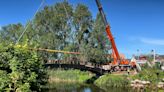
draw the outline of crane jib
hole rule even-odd
[[[99,10],[101,16],[106,27],[108,24],[108,23],[105,15],[103,9],[99,0],[95,0]]]
[[[112,34],[110,30],[110,27],[108,23],[105,15],[103,9],[99,0],[95,0],[99,10],[101,16],[106,27],[106,32],[108,36],[108,38],[112,45],[112,49],[114,50],[114,54],[116,55],[116,59],[119,60],[120,60],[119,52],[118,52],[114,39]]]

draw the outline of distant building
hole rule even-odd
[[[164,55],[159,55],[159,61],[160,61],[163,66],[164,64]]]
[[[148,55],[144,54],[146,55],[142,54],[143,55],[135,56],[133,57],[135,58],[137,63],[140,64],[144,64],[148,61],[151,60],[154,61],[154,56],[151,54],[146,54]],[[156,54],[155,57],[155,62],[150,63],[152,64],[159,63],[164,66],[164,55],[162,55]],[[150,59],[150,58],[151,58],[152,59]]]
[[[153,55],[149,54],[145,55],[147,54],[144,55],[143,53],[142,55],[136,56],[135,57],[136,60],[148,60],[148,58],[152,57],[153,60]],[[155,57],[156,60],[159,61],[164,61],[164,55],[162,55],[156,54]]]
[[[159,55],[159,59],[162,61],[164,61],[164,55]]]

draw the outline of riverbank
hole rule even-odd
[[[92,73],[87,71],[82,71],[73,69],[71,70],[55,69],[57,70],[47,70],[49,77],[48,84],[42,87],[43,92],[80,92],[78,91],[83,92],[106,92],[104,91],[98,87],[96,87],[96,86],[92,84],[88,84],[86,83],[87,81],[88,80],[95,76],[96,75]]]
[[[80,83],[84,83],[85,82],[94,76],[95,75],[87,71],[73,70],[74,69],[70,70],[66,70],[58,69],[56,70],[48,70],[49,79],[49,83],[58,82],[67,82]]]
[[[94,82],[95,85],[103,89],[108,90],[109,90],[114,87],[119,88],[125,88],[139,90],[155,90],[157,92],[161,92],[161,91],[163,92],[164,90],[164,73],[163,71],[151,68],[149,69],[144,69],[140,72],[136,74],[132,74],[128,75],[128,73],[122,74],[117,73],[109,74],[104,75],[100,77]]]
[[[115,90],[120,89],[120,91],[118,92],[121,92],[122,88],[124,90],[126,90],[126,92],[130,92],[133,90],[136,92],[135,90],[139,90],[137,91],[144,90],[148,91],[151,90],[159,90],[156,92],[159,92],[164,91],[164,90],[162,87],[158,88],[159,84],[163,83],[164,73],[160,71],[148,69],[142,71],[137,74],[132,74],[128,75],[126,72],[122,74],[116,72],[111,74],[106,74],[101,76],[97,79],[94,78],[96,75],[90,72],[86,71],[74,70],[75,69],[70,70],[66,70],[58,69],[56,70],[48,70],[49,78],[49,82],[47,86],[47,88],[53,88],[54,86],[58,88],[59,87],[57,86],[62,84],[64,89],[66,86],[66,90],[68,88],[72,89],[72,87],[78,88],[78,85],[87,87],[87,85],[94,85],[99,88],[105,90],[105,92],[107,92],[110,90]],[[94,83],[90,82],[92,84],[86,84],[87,81],[94,79],[93,82]],[[60,85],[59,90],[61,86]]]
[[[151,87],[152,90],[161,89],[164,91],[164,72],[160,70],[153,68],[145,68],[147,69],[143,69],[142,71],[135,75],[129,75],[128,78],[129,78],[131,82],[130,86],[131,84],[131,87],[135,89],[136,88],[142,88],[140,89],[148,88],[150,89]]]
[[[108,74],[104,75],[100,77],[99,76],[99,80],[98,78],[94,83],[94,84],[103,89],[106,89],[107,91],[107,88],[115,87],[116,88],[125,88],[129,87],[130,83],[130,81],[128,80],[126,75],[117,75],[111,74]]]

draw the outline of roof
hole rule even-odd
[[[159,55],[159,57],[160,59],[164,59],[164,55]]]

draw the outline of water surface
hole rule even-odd
[[[134,92],[129,90],[130,89],[116,88],[107,88],[107,90],[104,90],[92,84],[85,84],[71,83],[61,83],[63,82],[59,83],[48,84],[44,90],[44,92]]]

